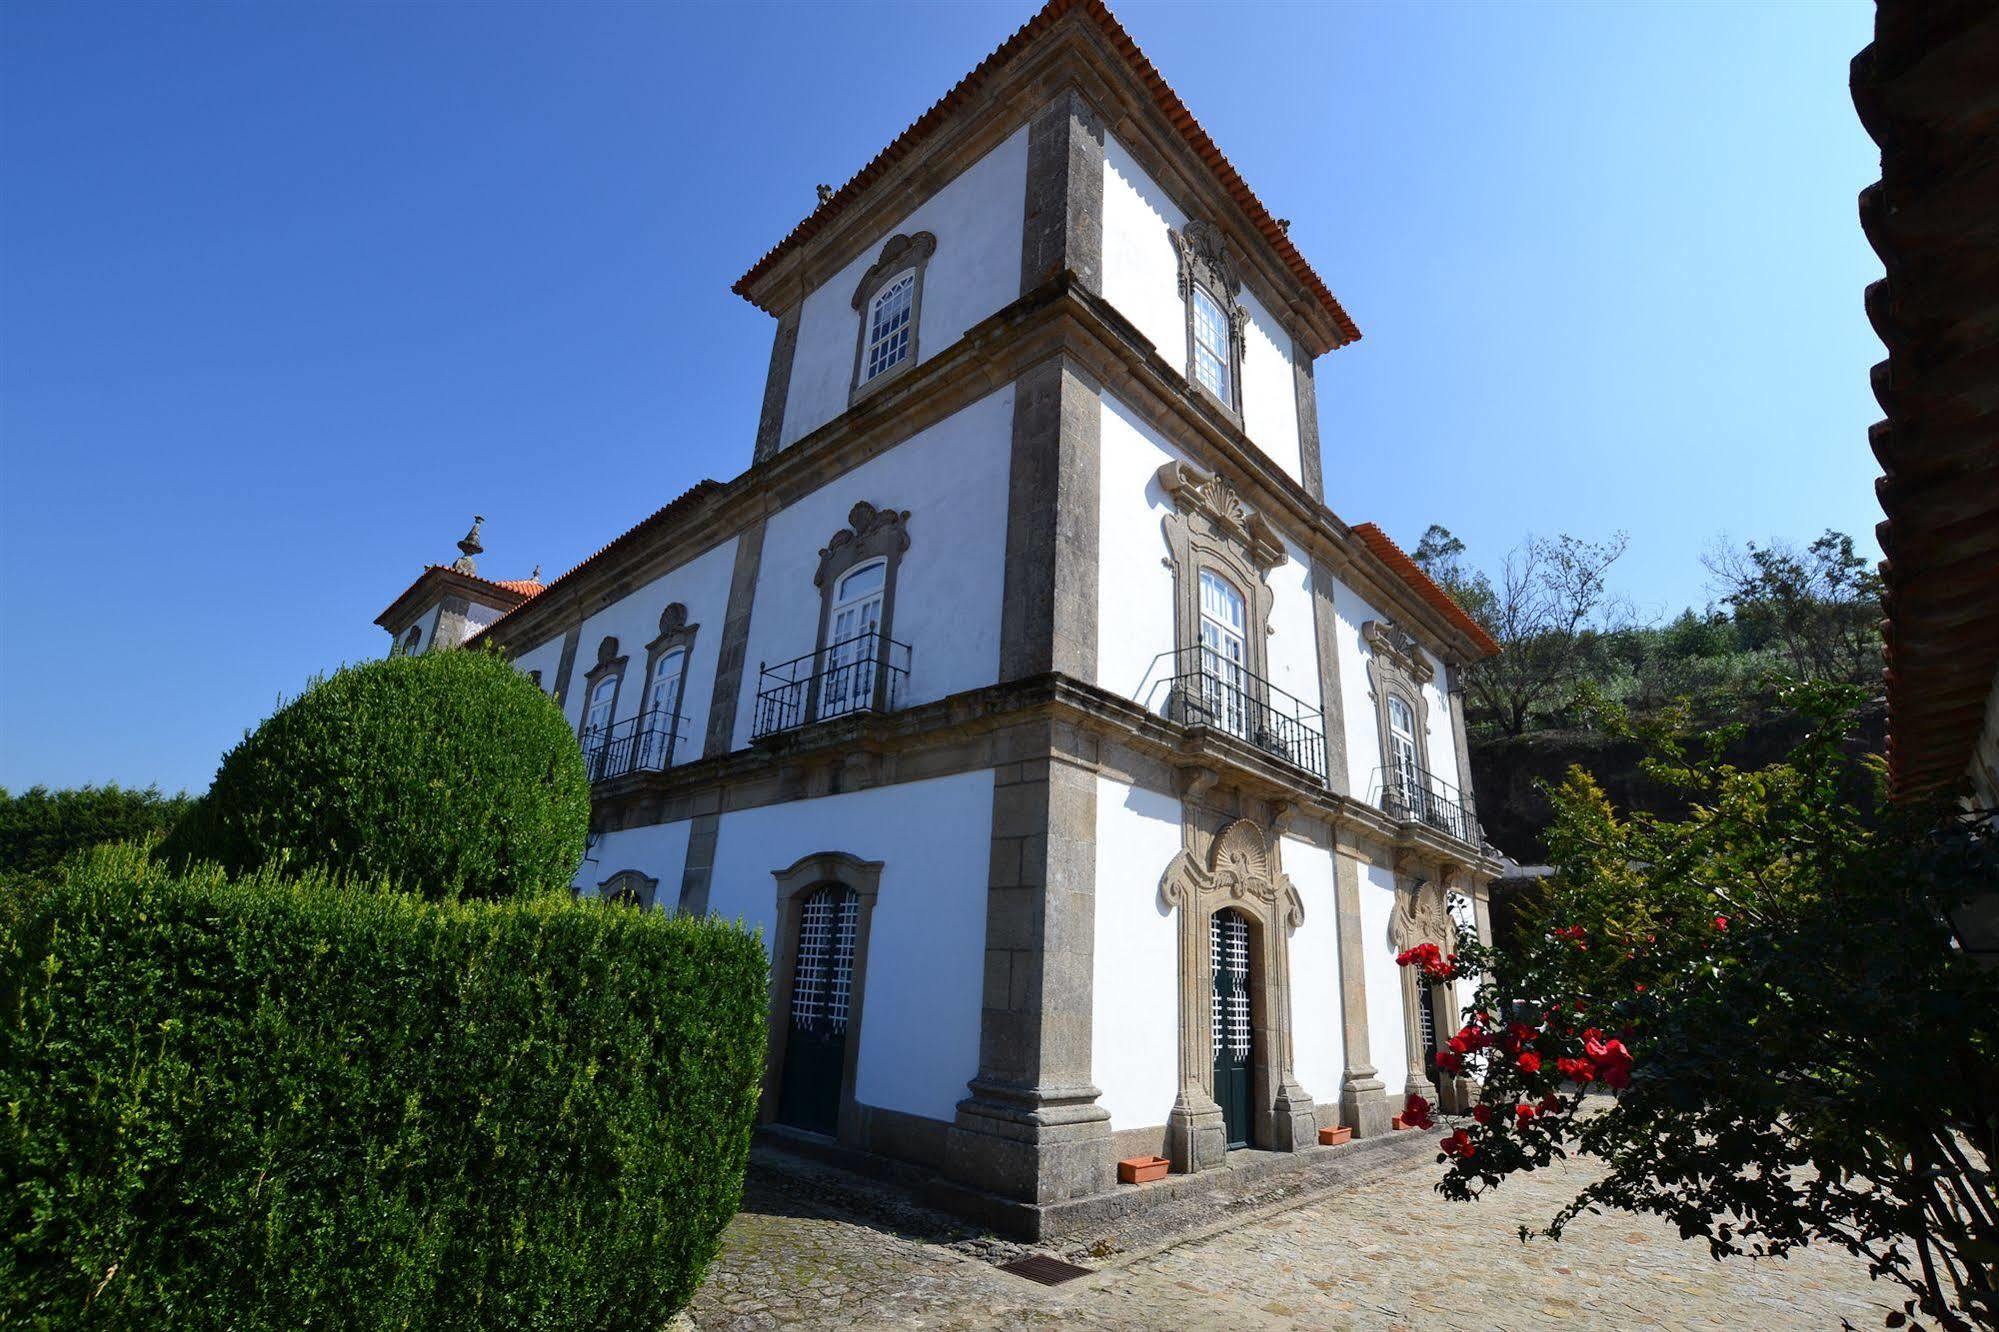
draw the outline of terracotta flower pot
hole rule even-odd
[[[1405,1123],[1403,1117],[1398,1114],[1391,1117],[1391,1127],[1395,1130],[1404,1130],[1409,1128],[1409,1125]]]
[[[1118,1176],[1121,1183],[1130,1184],[1150,1182],[1163,1178],[1168,1172],[1169,1162],[1167,1158],[1156,1156],[1142,1156],[1120,1160],[1118,1164]]]
[[[1320,1145],[1332,1146],[1345,1144],[1352,1139],[1352,1127],[1338,1126],[1318,1129],[1318,1141]]]

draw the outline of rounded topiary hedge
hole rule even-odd
[[[163,848],[172,860],[210,859],[239,874],[278,862],[376,880],[437,897],[504,898],[567,887],[582,859],[589,818],[589,785],[577,740],[556,704],[498,654],[476,650],[395,657],[342,669],[279,710],[224,756],[210,791]]]

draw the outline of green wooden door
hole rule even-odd
[[[830,884],[813,892],[802,905],[777,1118],[785,1124],[830,1136],[835,1135],[845,1074],[858,896],[852,889]]]
[[[1228,1146],[1233,1149],[1250,1145],[1253,1032],[1251,1017],[1248,922],[1232,909],[1224,909],[1211,918],[1212,1018],[1215,1098],[1223,1112]]]

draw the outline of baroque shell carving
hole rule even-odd
[[[1428,684],[1435,676],[1427,655],[1412,635],[1386,619],[1365,621],[1361,630],[1362,636],[1374,653],[1420,684]]]
[[[1154,475],[1181,513],[1200,516],[1221,536],[1240,546],[1262,573],[1285,563],[1288,558],[1281,539],[1259,512],[1244,502],[1239,493],[1225,478],[1188,463],[1173,461],[1162,465]]]
[[[660,634],[667,634],[686,627],[688,614],[687,608],[683,603],[672,602],[665,607],[661,614],[659,624]]]
[[[1413,890],[1398,892],[1390,921],[1390,944],[1399,952],[1424,942],[1433,942],[1447,952],[1456,947],[1457,931],[1447,906],[1442,885],[1434,880],[1418,884]]]
[[[1184,850],[1175,855],[1161,878],[1160,897],[1167,906],[1191,910],[1202,909],[1204,898],[1222,894],[1235,901],[1257,900],[1267,905],[1286,928],[1297,928],[1303,921],[1302,900],[1286,874],[1272,871],[1268,845],[1262,830],[1248,819],[1237,819],[1213,840],[1205,866]]]
[[[906,523],[911,513],[877,506],[865,500],[853,505],[848,516],[848,526],[835,534],[820,552],[820,567],[814,583],[822,586],[828,569],[836,564],[843,568],[849,563],[836,558],[858,544],[859,549],[852,552],[855,559],[906,551],[910,545]]]
[[[1242,287],[1241,272],[1224,233],[1213,222],[1198,218],[1189,222],[1186,228],[1170,232],[1179,260],[1179,291],[1183,299],[1188,298],[1193,283],[1199,280],[1227,299],[1233,316],[1237,308],[1235,300]]]

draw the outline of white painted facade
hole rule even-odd
[[[1103,295],[1137,327],[1171,365],[1184,362],[1187,337],[1186,299],[1180,293],[1179,258],[1170,234],[1187,226],[1189,219],[1113,135],[1106,135],[1103,197],[1104,256]],[[1248,311],[1242,354],[1241,408],[1245,434],[1294,480],[1303,480],[1303,470],[1291,340],[1255,293],[1246,288],[1241,297]]]
[[[916,343],[918,364],[955,344],[969,328],[1019,296],[1023,196],[1028,132],[1022,128],[899,220],[803,302],[780,443],[786,447],[848,409],[862,316],[853,306],[854,293],[890,235],[929,231],[938,241],[925,273]]]
[[[736,748],[750,743],[762,668],[815,652],[823,590],[814,582],[821,552],[848,523],[850,510],[860,501],[908,513],[909,550],[901,559],[888,635],[911,649],[903,706],[912,706],[997,680],[1013,391],[1009,384],[851,471],[770,518],[765,534],[751,621],[735,737]]]
[[[1182,808],[1178,798],[1100,777],[1096,797],[1096,874],[1093,1000],[1095,1079],[1114,1132],[1163,1125],[1179,1089],[1178,1027],[1166,1018],[1179,1011],[1178,925],[1160,897],[1160,873],[1182,847]]]
[[[977,1068],[993,783],[990,773],[975,773],[742,811],[721,818],[710,913],[771,935],[776,918],[774,873],[813,853],[835,849],[883,865],[871,926],[855,1097],[864,1104],[947,1121]]]

